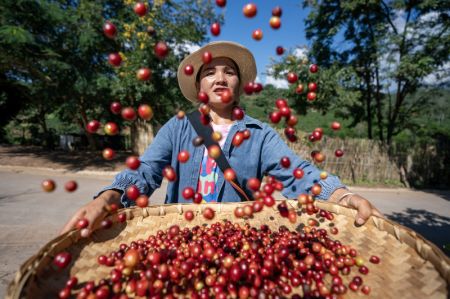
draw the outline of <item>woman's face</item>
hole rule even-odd
[[[238,72],[233,61],[231,59],[224,57],[219,57],[212,60],[209,64],[203,65],[200,75],[199,91],[207,93],[209,100],[209,106],[221,106],[232,105],[235,100],[239,98],[239,81]],[[226,104],[222,102],[221,97],[222,94],[225,89],[229,89],[232,95],[233,100]]]

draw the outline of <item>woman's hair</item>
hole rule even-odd
[[[232,59],[228,57],[224,57],[230,60],[232,62],[235,69],[236,70],[239,82],[239,87],[241,82],[241,77],[240,70],[236,62]],[[195,82],[197,91],[199,91],[200,81],[200,77],[204,64],[203,64],[197,73]],[[234,101],[234,105],[238,105],[240,100],[240,97],[236,97],[238,98]]]

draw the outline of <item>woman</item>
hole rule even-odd
[[[240,120],[233,119],[233,109],[238,103],[245,84],[254,81],[256,76],[256,64],[253,56],[249,50],[239,44],[231,42],[213,42],[186,57],[181,63],[178,70],[178,80],[181,91],[188,100],[198,104],[198,92],[205,92],[209,99],[211,125],[214,131],[219,131],[222,137],[219,143],[223,153],[236,174],[237,180],[249,197],[252,192],[246,188],[248,179],[253,178],[261,179],[267,173],[282,182],[284,187],[282,194],[288,198],[294,198],[303,193],[308,193],[316,182],[323,188],[318,198],[328,200],[357,209],[356,223],[361,225],[372,215],[383,216],[366,199],[347,190],[337,177],[330,175],[324,180],[320,180],[320,170],[308,162],[301,159],[293,153],[275,130],[268,125],[246,115]],[[125,190],[131,185],[136,185],[142,194],[150,195],[161,185],[163,168],[171,164],[177,174],[178,179],[168,184],[166,203],[184,203],[193,201],[184,199],[182,193],[185,188],[195,188],[205,202],[219,201],[226,202],[241,201],[240,196],[230,183],[225,180],[222,172],[203,145],[195,146],[192,141],[198,135],[188,119],[173,117],[160,130],[152,143],[141,158],[141,165],[137,171],[125,170],[118,174],[112,184],[101,191],[94,200],[82,207],[69,221],[62,230],[61,234],[73,228],[79,219],[86,218],[89,222],[89,231],[106,216],[105,208],[113,203],[127,207],[133,203],[126,196]],[[233,146],[231,141],[236,132],[249,130],[251,137],[239,146]],[[189,160],[185,163],[180,163],[177,158],[179,151],[189,151]],[[301,168],[305,175],[300,179],[295,179],[292,173],[295,168]],[[288,157],[291,163],[290,167],[286,168],[280,165],[281,157]],[[204,65],[202,58],[205,52],[212,54],[212,60]],[[194,69],[193,73],[184,71],[187,66]]]

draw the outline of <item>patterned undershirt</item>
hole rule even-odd
[[[203,203],[210,202],[217,202],[217,199],[219,191],[216,184],[217,183],[218,175],[219,168],[215,160],[209,157],[207,149],[205,147],[203,158],[201,164],[199,178],[197,188],[197,192],[203,195]],[[219,142],[219,144],[222,149],[231,128],[232,124],[218,125],[211,123],[213,130],[221,133],[222,138]]]

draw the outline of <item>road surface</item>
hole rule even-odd
[[[8,285],[21,264],[57,235],[58,232],[73,213],[92,198],[93,194],[111,182],[113,176],[100,173],[73,173],[58,171],[35,170],[24,168],[17,168],[0,167],[0,298],[4,297]],[[450,191],[441,192],[431,191],[413,191],[405,189],[378,189],[352,188],[357,192],[366,197],[389,218],[415,230],[440,247],[444,244],[450,243]],[[57,189],[52,193],[45,193],[41,190],[40,182],[48,177],[56,181]],[[69,180],[76,180],[79,186],[77,191],[73,193],[67,193],[62,186]],[[161,204],[165,193],[163,188],[156,191],[151,200],[152,204]]]

